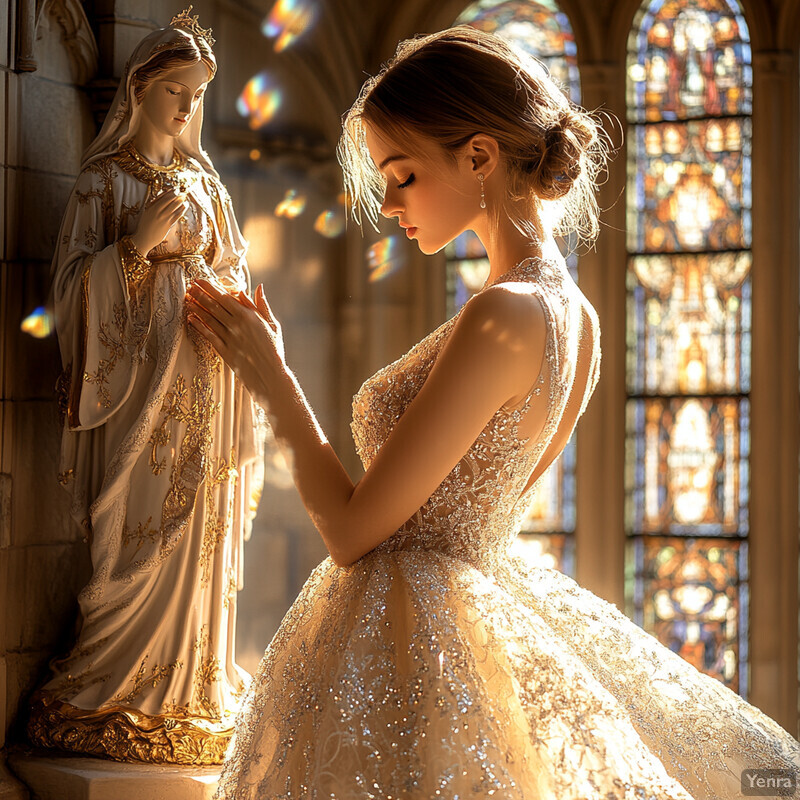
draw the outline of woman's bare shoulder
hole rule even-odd
[[[536,288],[531,283],[510,281],[492,285],[475,295],[467,302],[463,315],[465,319],[464,324],[486,329],[499,328],[525,336],[533,336],[544,331],[546,320],[545,310]]]
[[[511,376],[509,386],[511,394],[517,394],[530,385],[530,364],[539,364],[544,357],[547,338],[547,315],[535,289],[524,283],[508,283],[492,285],[471,298],[464,308],[454,331],[454,346],[463,352],[463,361],[480,370],[495,371],[502,366],[502,373]]]

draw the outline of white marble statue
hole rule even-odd
[[[263,482],[262,423],[249,393],[203,337],[187,326],[184,297],[188,284],[199,275],[225,289],[249,289],[246,249],[227,193],[200,142],[204,92],[216,69],[210,33],[185,11],[167,27],[150,33],[134,50],[102,130],[87,151],[64,216],[54,260],[55,316],[64,369],[61,385],[65,415],[60,480],[72,496],[72,516],[86,529],[94,573],[79,597],[82,627],[72,651],[51,663],[51,676],[33,699],[28,734],[36,744],[122,760],[200,764],[221,762],[248,675],[234,661],[236,593],[242,582],[242,549]]]

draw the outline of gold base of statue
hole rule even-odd
[[[28,739],[35,745],[69,752],[108,758],[123,762],[137,762],[157,764],[213,765],[222,764],[234,727],[211,719],[147,715],[132,708],[117,706],[93,710],[82,709],[41,694],[34,698],[27,728]]]

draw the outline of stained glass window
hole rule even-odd
[[[751,242],[750,120],[746,117],[637,125],[630,168],[629,199],[630,218],[628,227],[629,249],[639,252],[673,252],[707,250],[714,251],[749,247]]]
[[[468,24],[478,29],[500,36],[536,58],[546,66],[552,78],[558,82],[564,92],[575,102],[580,102],[579,78],[575,40],[569,20],[554,0],[479,0],[470,5],[458,18],[455,24]]]
[[[747,662],[747,627],[740,623],[748,618],[747,541],[675,537],[639,537],[633,541],[633,553],[628,565],[628,585],[641,614],[640,624],[673,650],[702,671],[720,678],[727,686],[736,687],[743,683],[741,670]]]
[[[748,672],[747,658],[751,329],[751,133],[752,75],[748,28],[736,0],[648,0],[639,12],[628,43],[628,155],[627,384],[625,486],[625,519],[629,545],[626,566],[626,603],[635,620],[695,666],[746,697]]]
[[[566,95],[575,102],[581,101],[576,46],[569,20],[554,0],[478,0],[467,7],[454,24],[467,24],[502,37],[542,62]],[[557,568],[569,575],[574,575],[575,483],[576,446],[574,433],[564,451],[543,476],[533,495],[522,530],[514,545],[515,551],[531,563]],[[446,247],[448,316],[455,314],[469,297],[482,288],[489,274],[489,263],[482,245],[474,233],[468,231]],[[573,278],[577,281],[577,258],[574,253],[574,242],[559,242]]]

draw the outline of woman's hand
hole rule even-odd
[[[177,189],[160,194],[151,204],[145,206],[136,231],[131,237],[131,241],[139,252],[146,256],[150,250],[162,242],[172,228],[185,212],[188,206],[185,193],[180,195]]]
[[[257,398],[264,399],[270,374],[284,367],[284,347],[281,327],[267,303],[262,284],[256,289],[256,304],[244,291],[234,295],[222,291],[207,280],[199,279],[188,288],[187,297],[189,312],[188,321],[195,329],[208,339],[220,355]]]

